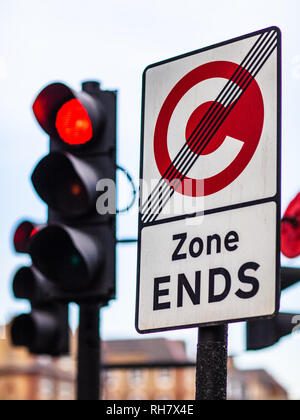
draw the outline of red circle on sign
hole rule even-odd
[[[156,124],[154,136],[154,153],[157,166],[161,175],[169,183],[171,179],[178,178],[183,182],[188,181],[192,187],[185,191],[177,191],[190,196],[206,196],[216,193],[229,185],[242,173],[249,163],[257,148],[262,132],[264,120],[264,107],[263,98],[259,86],[254,78],[249,86],[246,93],[242,95],[230,113],[204,150],[202,154],[211,153],[217,149],[228,135],[244,142],[240,152],[230,165],[216,175],[205,179],[192,179],[185,176],[174,166],[169,154],[167,142],[170,120],[177,105],[184,95],[195,85],[208,79],[217,78],[224,78],[230,80],[239,67],[236,63],[224,61],[218,61],[202,65],[185,75],[174,87],[166,99],[160,111]],[[187,138],[201,119],[196,120],[209,109],[211,102],[207,102],[196,109],[192,114],[186,128]],[[246,79],[249,81],[252,76],[243,68],[243,77],[239,77],[236,82],[242,89]]]

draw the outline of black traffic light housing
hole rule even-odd
[[[48,207],[48,222],[40,225],[30,221],[23,221],[16,230],[14,236],[14,245],[16,252],[30,254],[32,261],[32,267],[23,267],[17,271],[13,281],[13,290],[16,298],[29,300],[32,308],[31,313],[18,316],[12,321],[11,336],[14,346],[27,346],[31,353],[56,356],[68,353],[68,303],[72,301],[82,304],[89,303],[103,306],[115,296],[115,261],[116,239],[115,231],[116,209],[116,91],[102,91],[98,82],[87,82],[82,85],[82,92],[76,92],[61,83],[53,83],[43,89],[34,102],[33,112],[42,129],[50,136],[50,153],[39,162],[32,175],[32,182],[36,190]]]
[[[247,350],[258,350],[266,348],[271,346],[275,344],[283,337],[292,333],[295,328],[294,318],[298,315],[287,313],[280,313],[272,319],[252,321],[247,322]]]
[[[10,332],[13,345],[18,346],[27,347],[30,353],[37,355],[46,354],[52,356],[58,356],[68,354],[69,344],[68,305],[56,301],[54,297],[57,293],[53,284],[39,272],[35,266],[27,267],[23,266],[17,271],[13,279],[13,290],[14,296],[18,299],[26,299],[30,301],[31,307],[31,312],[27,314],[22,314],[13,319]],[[16,252],[21,253],[27,253],[30,247],[30,243],[33,237],[42,227],[30,221],[23,221],[17,228],[14,235],[14,247]]]
[[[297,324],[300,320],[299,314],[285,313],[280,313],[271,319],[266,319],[247,322],[247,350],[259,350],[276,344],[281,338],[294,332],[297,328]],[[284,290],[300,281],[300,269],[291,267],[281,267],[281,290]]]
[[[32,182],[38,194],[48,206],[50,223],[38,232],[32,239],[29,250],[34,265],[57,286],[59,293],[58,297],[61,301],[82,303],[87,302],[96,302],[104,305],[115,296],[116,207],[116,105],[117,95],[115,91],[102,91],[99,82],[83,82],[82,91],[77,93],[62,83],[55,83],[48,86],[38,95],[33,105],[34,114],[41,127],[50,137],[50,153],[39,162],[32,175]]]

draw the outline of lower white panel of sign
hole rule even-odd
[[[141,232],[141,250],[137,326],[139,332],[185,327],[202,324],[226,322],[271,315],[276,311],[276,202],[270,202],[262,204],[231,210],[220,213],[146,227]]]

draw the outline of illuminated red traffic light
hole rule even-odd
[[[61,139],[65,142],[71,145],[80,145],[84,144],[88,142],[92,139],[93,135],[92,123],[87,112],[80,102],[80,101],[76,99],[72,99],[64,104],[60,109],[57,114],[55,123],[57,131]]]
[[[290,204],[287,209],[282,220],[281,233],[281,237],[282,243],[281,248],[282,252],[286,257],[290,258],[294,258],[300,256],[300,192]]]
[[[97,99],[86,92],[77,92],[62,83],[54,83],[45,87],[37,96],[33,104],[33,110],[36,120],[44,131],[52,137],[56,138],[69,146],[82,146],[96,138],[105,125],[106,117],[104,108],[102,102]],[[99,91],[99,83],[96,82],[91,84]]]
[[[19,253],[27,253],[29,248],[29,244],[31,239],[38,231],[38,227],[34,224],[33,223],[28,221],[23,221],[17,228],[15,232],[13,240],[15,251]]]

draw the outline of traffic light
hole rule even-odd
[[[292,333],[295,328],[295,322],[293,321],[297,319],[297,314],[283,313],[279,313],[275,318],[268,320],[263,320],[253,321],[247,322],[247,350],[259,350],[264,348],[269,347],[275,344],[283,337]]]
[[[116,209],[116,92],[101,90],[99,82],[83,82],[82,91],[76,92],[62,83],[53,83],[44,88],[38,95],[33,105],[33,111],[37,121],[41,127],[50,137],[50,153],[39,162],[32,175],[32,183],[41,199],[47,204],[49,212],[49,223],[34,234],[30,241],[29,250],[33,263],[43,275],[51,280],[58,290],[58,298],[63,301],[80,303],[93,302],[104,305],[115,296],[115,261],[116,239],[115,229]]]
[[[299,192],[289,205],[286,211],[282,220],[281,231],[281,248],[282,252],[286,257],[290,258],[294,258],[300,256],[300,193]]]
[[[273,345],[278,342],[281,338],[298,330],[298,324],[300,321],[300,314],[280,313],[272,319],[252,321],[247,322],[247,350],[259,350]],[[300,194],[299,192],[289,205],[285,212],[281,226],[281,250],[284,255],[289,258],[294,258],[300,256]],[[299,281],[300,281],[300,268],[281,267],[281,292]]]
[[[51,282],[42,275],[34,266],[28,267],[23,266],[16,273],[13,280],[13,292],[16,298],[29,300],[31,304],[31,313],[19,315],[12,321],[10,333],[13,345],[18,346],[27,347],[31,354],[45,354],[53,356],[63,355],[68,353],[69,330],[68,323],[68,306],[63,303],[55,302],[55,289]],[[14,235],[14,247],[16,252],[25,254],[29,252],[30,243],[33,237],[39,230],[40,226],[29,221],[23,221],[17,228]]]
[[[283,337],[292,333],[293,332],[298,330],[298,323],[300,322],[300,318],[299,314],[285,313],[280,313],[272,319],[252,321],[247,321],[247,350],[259,350],[273,345],[279,341]],[[281,290],[284,290],[300,281],[300,269],[288,267],[281,267]]]

